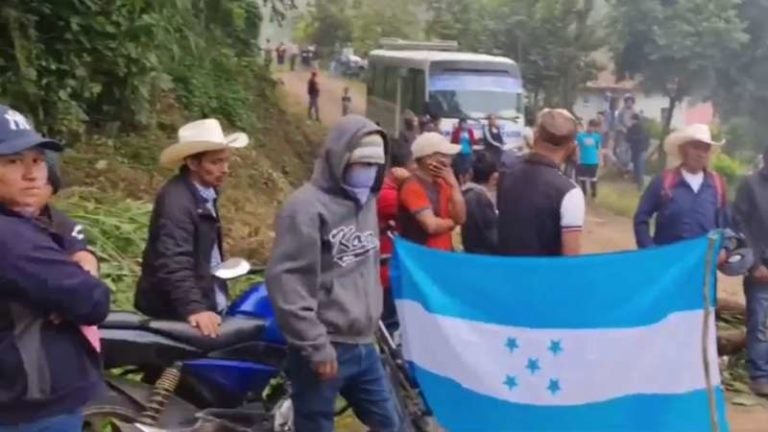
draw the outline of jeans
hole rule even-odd
[[[632,151],[632,158],[633,174],[634,180],[640,191],[642,191],[644,187],[645,175],[645,156],[644,152],[636,152]]]
[[[8,426],[0,425],[0,432],[81,432],[84,419],[82,413],[76,413],[47,418],[35,422]]]
[[[308,114],[309,119],[311,120],[313,119],[319,122],[320,121],[319,112],[319,97],[310,97],[309,101]]]
[[[294,408],[295,432],[334,432],[335,402],[339,394],[349,403],[357,417],[371,430],[377,432],[400,432],[401,421],[394,399],[390,383],[387,378],[378,353],[373,344],[360,345],[352,344],[334,344],[337,353],[338,375],[334,379],[322,381],[318,378],[309,361],[294,348],[289,351],[287,373],[292,385],[292,400]]]
[[[747,321],[747,342],[748,370],[752,383],[768,384],[768,285],[764,284],[757,284],[747,280],[745,286]]]

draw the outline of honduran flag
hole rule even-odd
[[[432,251],[397,238],[392,268],[392,280],[401,327],[404,354],[436,419],[447,431],[506,432],[671,432],[728,431],[718,365],[714,322],[715,258],[720,240],[712,236],[668,246],[635,252],[568,258],[500,258]]]

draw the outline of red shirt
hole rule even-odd
[[[426,210],[432,210],[435,216],[445,219],[450,219],[452,211],[452,186],[443,180],[436,182],[420,179],[416,176],[412,176],[401,185],[399,198],[400,203],[399,218],[401,235],[405,238],[430,248],[447,251],[454,251],[451,231],[435,235],[429,235],[422,227],[415,216],[419,213]]]
[[[393,251],[393,245],[392,238],[387,234],[391,231],[397,231],[396,226],[399,205],[398,192],[399,187],[393,176],[390,174],[385,177],[377,202],[377,209],[379,221],[380,237],[380,251],[382,255],[390,255]],[[385,288],[389,287],[389,272],[388,265],[382,265],[380,268],[380,275],[382,284]]]

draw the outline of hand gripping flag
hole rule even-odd
[[[715,258],[720,240],[712,236],[670,246],[634,252],[570,258],[507,258],[445,253],[429,250],[397,238],[391,274],[403,336],[403,352],[438,422],[450,432],[610,432],[643,432],[728,431],[718,367],[714,324]]]

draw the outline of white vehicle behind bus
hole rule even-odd
[[[404,111],[409,110],[418,116],[427,115],[440,119],[439,126],[442,133],[449,137],[460,118],[466,117],[478,138],[482,137],[482,127],[489,115],[495,115],[501,128],[506,147],[524,149],[524,92],[519,67],[513,60],[505,57],[455,51],[459,46],[454,42],[411,42],[394,39],[384,39],[380,42],[384,48],[370,52],[367,89],[367,116],[378,123],[392,136],[397,137],[402,127],[402,119]]]

